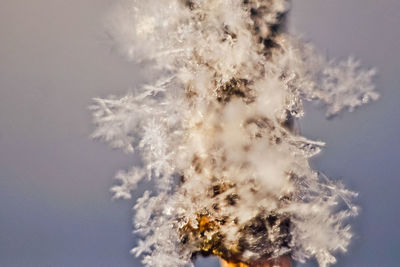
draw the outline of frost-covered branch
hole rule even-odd
[[[116,177],[121,183],[111,189],[116,197],[128,198],[141,179],[153,179],[156,186],[153,193],[147,191],[137,200],[134,226],[142,239],[132,251],[136,256],[142,256],[145,266],[185,266],[198,254],[207,255],[214,254],[228,261],[251,263],[263,258],[276,258],[286,254],[299,262],[315,257],[322,267],[336,262],[335,252],[347,250],[352,235],[347,219],[357,214],[357,207],[351,203],[356,194],[312,169],[308,163],[309,158],[319,153],[325,143],[310,140],[298,134],[296,123],[304,114],[302,104],[304,100],[325,103],[328,116],[333,116],[344,110],[352,111],[356,107],[378,98],[371,81],[376,70],[363,70],[355,59],[337,63],[318,55],[312,46],[283,32],[284,18],[290,6],[286,0],[126,0],[115,12],[110,24],[111,33],[128,57],[137,61],[150,60],[162,75],[159,80],[121,98],[95,99],[92,109],[96,128],[93,137],[102,139],[127,152],[137,151],[142,157],[143,165],[133,167],[129,172],[119,172]]]

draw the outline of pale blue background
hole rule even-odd
[[[143,69],[124,61],[114,50],[103,29],[103,19],[114,0],[0,0],[0,267],[83,266],[142,266],[128,252],[135,242],[131,232],[132,201],[111,201],[109,190],[114,172],[135,163],[136,159],[111,150],[104,144],[91,141],[88,137],[92,129],[88,107],[92,97],[124,93],[136,84],[151,80]],[[400,2],[396,0],[296,0],[290,18],[290,30],[302,34],[328,56],[342,58],[354,54],[368,67],[376,66],[380,71],[376,83],[383,97],[378,102],[361,108],[356,113],[346,114],[331,121],[325,121],[322,110],[307,106],[306,118],[301,122],[303,133],[309,137],[327,141],[325,153],[313,161],[316,166],[330,176],[341,179],[351,188],[361,193],[358,202],[362,207],[362,214],[354,221],[356,237],[349,253],[340,258],[337,266],[400,266],[399,162],[400,140],[400,89]],[[198,266],[216,266],[212,259],[198,262]]]

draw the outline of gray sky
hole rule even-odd
[[[128,254],[135,241],[131,233],[132,201],[112,201],[109,191],[114,173],[119,169],[129,167],[136,159],[110,149],[104,144],[88,139],[91,131],[89,105],[92,97],[123,93],[148,79],[144,68],[125,61],[114,50],[104,31],[103,19],[113,0],[0,0],[0,266],[56,266],[140,266],[139,261]],[[332,177],[338,178],[354,190],[361,193],[358,202],[362,207],[362,214],[354,221],[356,238],[349,253],[341,258],[337,266],[398,266],[400,244],[399,183],[400,120],[400,89],[400,52],[400,2],[396,0],[309,0],[295,1],[290,21],[290,29],[310,40],[327,56],[342,58],[352,54],[360,58],[366,67],[376,67],[380,70],[376,82],[382,97],[378,102],[330,121],[324,120],[322,111],[314,107],[308,107],[306,117],[302,122],[302,132],[309,137],[327,141],[325,153],[313,161],[316,167]],[[204,261],[197,266],[212,266]]]

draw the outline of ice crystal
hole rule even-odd
[[[154,182],[153,192],[147,191],[137,201],[134,223],[137,233],[142,239],[132,251],[136,256],[142,256],[145,266],[185,266],[198,254],[219,256],[229,261],[251,263],[263,258],[274,258],[285,254],[300,262],[315,257],[322,267],[336,262],[334,254],[338,251],[346,251],[352,235],[347,219],[357,214],[357,207],[351,203],[355,194],[311,168],[307,159],[319,153],[325,143],[310,140],[298,134],[296,123],[304,114],[302,104],[304,100],[325,103],[328,116],[333,116],[344,110],[350,110],[379,97],[370,81],[376,70],[362,70],[358,62],[353,59],[337,63],[318,55],[312,46],[284,32],[285,16],[290,6],[286,0],[126,0],[116,10],[110,21],[110,30],[124,53],[134,61],[150,61],[161,75],[159,80],[120,98],[96,99],[92,107],[94,122],[97,127],[92,137],[100,138],[129,153],[136,151],[142,156],[142,164],[126,172],[120,171],[116,177],[121,182],[111,189],[117,198],[129,198],[139,181],[145,178]]]

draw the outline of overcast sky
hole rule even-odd
[[[128,168],[137,158],[110,149],[104,144],[88,139],[92,128],[88,108],[92,97],[122,94],[151,78],[146,75],[146,70],[126,61],[116,52],[104,31],[104,18],[114,0],[0,0],[0,266],[14,267],[71,266],[141,266],[138,260],[128,254],[135,243],[131,223],[133,201],[112,201],[109,191],[114,173],[119,169]],[[400,2],[396,0],[296,0],[290,17],[290,30],[313,42],[325,55],[342,59],[351,54],[360,58],[366,67],[378,67],[379,73],[376,84],[383,97],[378,102],[361,108],[352,114],[346,113],[334,120],[326,121],[321,110],[307,106],[306,118],[301,122],[302,132],[306,136],[328,142],[325,152],[312,163],[331,177],[341,178],[347,186],[361,193],[358,202],[362,209],[361,215],[354,222],[356,237],[349,253],[340,258],[337,266],[398,266],[400,259],[399,166],[400,154],[400,87]],[[201,261],[198,266],[211,266],[210,262]]]

